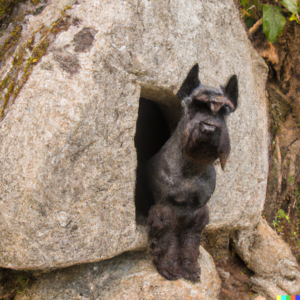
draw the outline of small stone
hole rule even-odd
[[[217,268],[218,273],[220,277],[224,280],[228,280],[230,278],[230,274],[231,273],[227,272],[221,268]]]
[[[67,212],[61,211],[60,213],[59,211],[57,218],[60,225],[60,226],[64,228],[68,226],[67,225],[71,222],[70,217],[70,216]]]

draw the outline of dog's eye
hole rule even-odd
[[[229,105],[225,105],[221,107],[223,108],[220,109],[220,113],[224,115],[229,115],[227,114],[231,113],[232,110],[230,106]]]
[[[198,101],[200,100],[194,100],[193,102],[197,109],[200,110],[210,110],[210,107],[208,102]]]

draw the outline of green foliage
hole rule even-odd
[[[274,220],[273,219],[273,224],[274,228],[278,233],[282,231],[284,227],[285,224],[290,223],[290,220],[288,215],[281,209],[279,209]]]
[[[244,9],[249,10],[253,9],[252,8],[256,10],[261,8],[262,6],[262,2],[261,4],[260,0],[240,0],[240,5],[244,7]]]
[[[254,18],[251,17],[249,18],[245,21],[246,23],[246,25],[248,29],[252,27],[256,22],[257,20]]]
[[[299,25],[300,23],[300,16],[297,14],[298,15],[294,14],[290,17],[291,18],[288,20],[292,21],[296,21]]]
[[[289,183],[293,184],[294,182],[294,181],[293,177],[289,175],[288,177]]]
[[[21,285],[18,291],[18,294],[21,294],[24,290],[26,286],[27,286],[29,282],[29,278],[24,276],[20,276],[19,279],[19,281]]]
[[[291,21],[295,21],[300,24],[300,0],[283,0],[277,4],[267,5],[262,5],[261,0],[240,0],[241,10],[246,23],[247,27],[250,28],[254,25],[256,21],[262,17],[263,23],[263,30],[269,42],[276,42],[277,38],[282,32],[284,28],[286,22],[286,18],[282,14],[282,7],[285,13],[289,12],[292,13],[291,17],[289,18]]]
[[[282,219],[286,217],[286,213],[281,209],[279,209],[277,213],[277,217]]]
[[[299,10],[297,3],[297,0],[283,0],[281,3],[291,12],[294,14],[298,14]]]
[[[240,2],[240,6],[241,5],[246,8],[249,4],[249,1],[247,0],[241,0]]]
[[[24,276],[20,276],[19,278],[19,282],[23,285],[25,284],[28,278]]]
[[[280,8],[275,6],[265,5],[263,7],[263,30],[269,42],[274,42],[276,41],[278,36],[283,30],[284,26],[286,22],[286,19],[282,16]]]

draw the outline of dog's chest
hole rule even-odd
[[[179,204],[187,204],[192,203],[197,206],[201,206],[205,205],[212,195],[214,191],[216,181],[215,172],[212,165],[208,170],[199,174],[188,174],[183,172],[177,168],[172,168],[172,171],[168,168],[161,168],[156,175],[153,183],[155,186],[154,190],[156,191],[155,195],[156,203],[161,201],[166,203],[169,202],[174,205]]]

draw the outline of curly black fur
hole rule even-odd
[[[197,262],[202,231],[209,222],[209,211],[206,204],[215,190],[216,178],[215,170],[213,166],[214,161],[219,158],[223,170],[230,151],[230,140],[225,120],[225,116],[237,109],[238,91],[238,84],[236,75],[232,76],[225,87],[219,89],[203,86],[198,77],[199,66],[195,65],[189,73],[178,93],[182,103],[182,116],[174,133],[157,154],[148,161],[138,167],[137,176],[136,199],[146,191],[147,199],[136,202],[138,211],[148,216],[150,249],[155,266],[161,275],[170,280],[175,280],[179,278],[185,278],[192,281],[200,279],[200,269]]]

